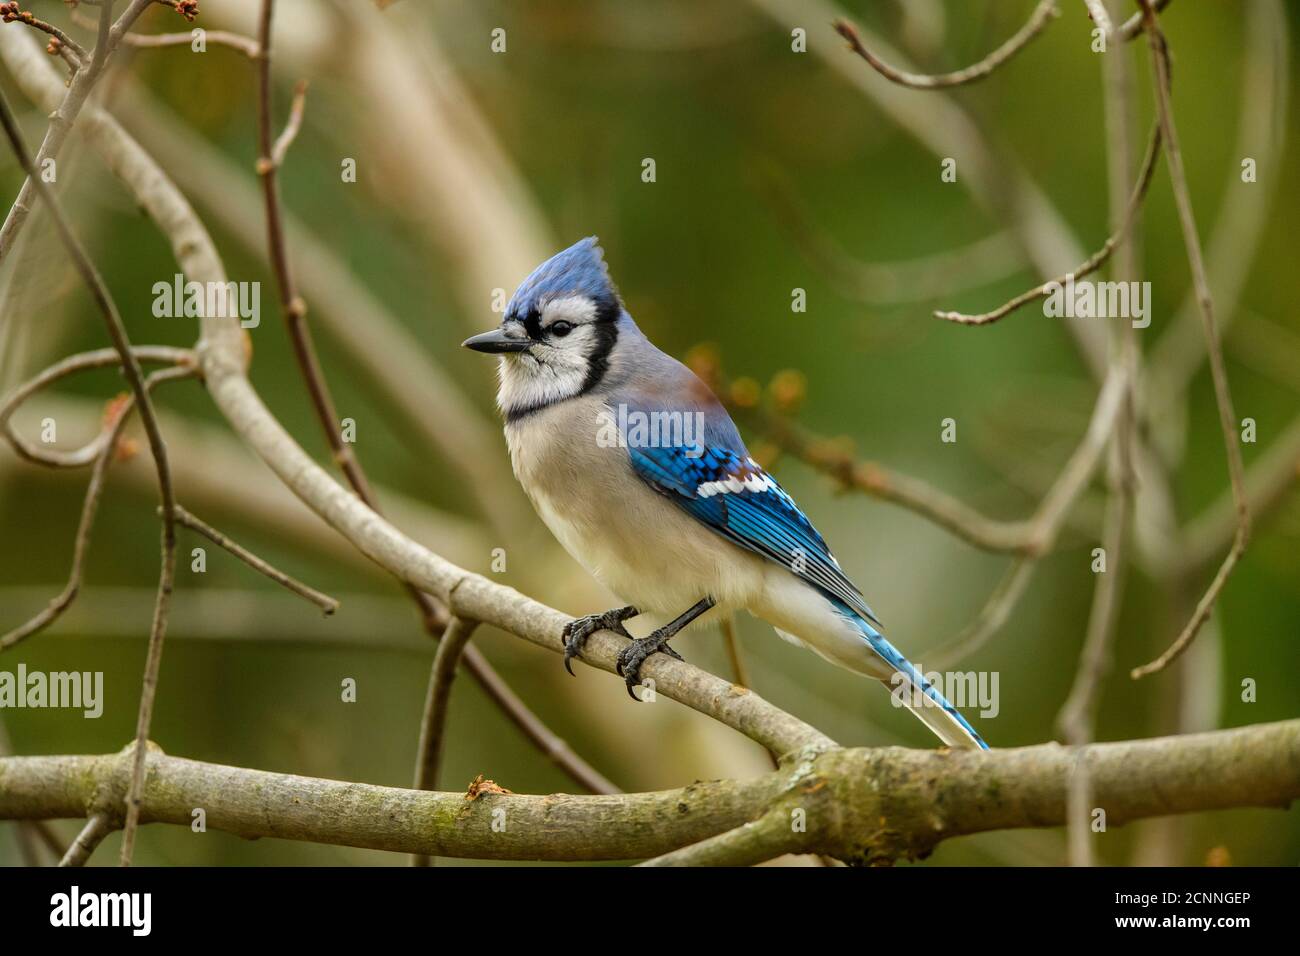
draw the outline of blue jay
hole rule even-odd
[[[656,651],[682,659],[667,641],[689,625],[742,608],[773,625],[782,637],[850,670],[907,690],[897,696],[948,746],[988,748],[970,724],[882,634],[878,620],[855,585],[844,574],[819,533],[786,492],[752,459],[727,412],[697,375],[650,343],[622,305],[594,236],[555,255],[524,280],[508,304],[500,327],[464,341],[464,347],[500,356],[498,398],[514,472],[544,522],[574,559],[629,605],[569,622],[563,634],[567,670],[590,634],[605,628],[630,639],[617,662],[631,695],[642,663]],[[623,622],[642,615],[655,627],[648,637],[634,640]]]

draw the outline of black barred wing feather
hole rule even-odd
[[[710,447],[693,456],[689,447],[629,448],[631,463],[638,476],[671,499],[698,520],[736,544],[776,562],[873,623],[880,625],[858,589],[844,574],[819,533],[786,492],[752,459],[724,448]]]

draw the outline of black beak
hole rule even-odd
[[[511,337],[502,329],[498,328],[474,336],[464,341],[462,346],[476,351],[494,354],[520,352],[527,350],[532,344],[531,339]]]

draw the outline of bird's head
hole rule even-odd
[[[500,327],[467,339],[462,345],[475,351],[500,355],[501,388],[497,399],[509,420],[588,391],[603,379],[617,338],[622,303],[609,276],[596,237],[588,237],[548,259],[523,281],[507,305]]]

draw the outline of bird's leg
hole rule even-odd
[[[638,682],[640,667],[647,658],[658,651],[682,660],[680,656],[668,646],[667,642],[690,623],[713,607],[716,602],[712,597],[705,597],[671,622],[642,639],[632,641],[620,654],[617,660],[617,672],[624,676],[629,695],[637,699],[632,689]]]
[[[625,629],[623,622],[627,619],[636,616],[641,612],[634,606],[627,606],[575,619],[566,624],[562,632],[562,639],[564,646],[564,667],[572,675],[571,660],[580,655],[583,646],[590,635],[600,630],[610,630],[633,641],[632,635]]]

